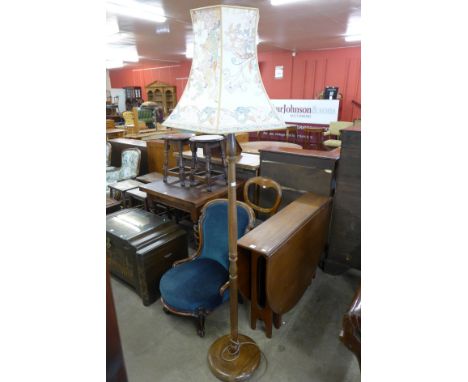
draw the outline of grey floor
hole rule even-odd
[[[270,340],[264,335],[262,323],[258,321],[257,330],[250,329],[248,318],[248,304],[239,305],[239,332],[251,337],[256,341],[263,353],[261,365],[250,381],[282,381],[353,382],[360,381],[360,372],[358,364],[353,354],[345,348],[338,338],[341,327],[341,319],[352,299],[356,288],[360,281],[360,273],[350,272],[340,276],[332,276],[319,271],[316,277],[296,307],[283,316],[284,325],[279,330],[273,329],[273,335]],[[229,304],[225,303],[206,319],[206,334],[204,338],[197,336],[193,319],[168,315],[163,312],[160,300],[148,307],[143,306],[140,298],[130,289],[119,281],[112,279],[112,285],[127,372],[130,382],[181,381],[187,382],[218,381],[209,370],[207,363],[207,351],[214,340],[229,332]]]

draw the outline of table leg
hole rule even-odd
[[[163,173],[163,180],[166,184],[167,183],[168,171],[168,166],[169,148],[169,144],[168,140],[165,140],[164,143],[164,154]]]

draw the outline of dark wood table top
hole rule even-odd
[[[164,140],[183,141],[187,140],[194,136],[196,134],[188,133],[172,133],[168,134],[162,135],[158,138]]]
[[[111,143],[119,143],[124,144],[146,148],[146,141],[139,140],[135,139],[123,138],[115,138],[108,141]]]
[[[137,188],[133,188],[135,189],[131,189],[127,191],[126,190],[126,194],[132,196],[136,198],[142,199],[146,199],[147,195],[145,192],[141,191]]]
[[[294,233],[310,216],[326,206],[326,202],[332,198],[311,193],[306,193],[268,219],[268,224],[261,224],[241,238],[237,244],[241,247],[259,252],[266,256],[270,256],[279,247],[285,243]]]
[[[117,206],[121,204],[121,201],[116,200],[112,198],[106,196],[106,209],[111,208]]]
[[[166,200],[171,201],[174,203],[185,203],[195,208],[201,207],[209,201],[213,199],[226,197],[227,193],[227,186],[224,181],[218,179],[213,182],[211,192],[207,191],[206,184],[200,182],[194,186],[187,187],[182,187],[178,177],[169,176],[167,184],[160,180],[140,186],[140,190],[146,192],[148,196],[156,197],[162,201]],[[245,180],[237,180],[237,188],[243,187]],[[188,185],[188,180],[185,184]]]
[[[120,181],[109,185],[109,188],[119,191],[124,192],[138,187],[144,185],[144,183],[131,179],[128,180]]]
[[[158,172],[152,172],[138,177],[137,176],[136,180],[146,184],[151,183],[155,181],[162,180],[164,175]]]
[[[308,150],[304,149],[288,148],[279,147],[277,148],[266,148],[261,150],[263,151],[283,153],[294,155],[322,158],[323,159],[327,159],[338,160],[340,157],[340,148],[336,148],[332,150]]]
[[[293,143],[280,141],[253,141],[241,143],[241,145],[243,152],[254,154],[259,154],[259,150],[262,150],[272,148],[287,148],[302,149],[302,146]]]

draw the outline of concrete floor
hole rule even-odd
[[[360,273],[352,271],[340,276],[332,276],[319,271],[316,277],[296,307],[283,316],[284,325],[278,330],[274,329],[271,340],[264,335],[262,322],[257,322],[257,330],[250,329],[248,317],[248,304],[239,305],[239,332],[251,337],[256,341],[263,353],[261,365],[250,381],[278,381],[355,382],[360,381],[360,369],[354,356],[339,340],[342,317],[352,300],[356,288],[360,281]],[[201,339],[197,334],[193,319],[164,314],[160,300],[148,307],[143,306],[140,298],[128,287],[113,278],[112,285],[128,378],[130,382],[180,381],[189,382],[218,381],[209,370],[207,363],[207,351],[214,340],[229,332],[229,304],[225,303],[209,316],[206,321],[206,335]]]

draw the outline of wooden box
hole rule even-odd
[[[107,254],[110,258],[110,269],[111,273],[131,286],[142,299],[145,306],[150,305],[159,297],[159,282],[161,277],[172,265],[174,261],[179,260],[188,256],[187,233],[176,224],[167,219],[139,209],[126,209],[107,215],[106,227],[107,245]]]

